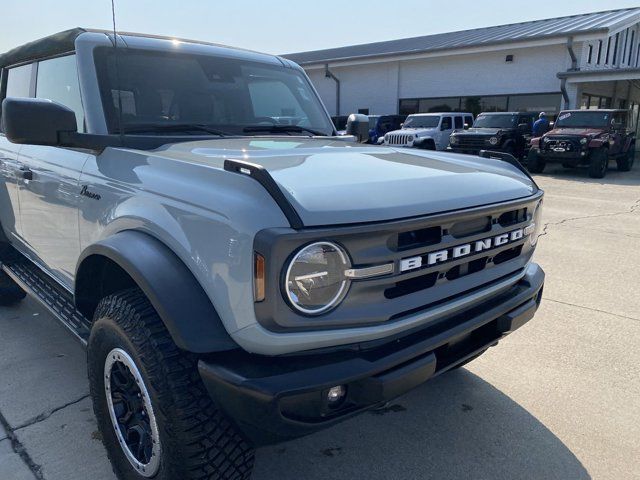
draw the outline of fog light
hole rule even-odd
[[[341,385],[333,387],[328,391],[327,395],[327,399],[329,406],[336,406],[345,398],[346,394],[346,386]]]

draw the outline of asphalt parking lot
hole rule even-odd
[[[263,480],[346,478],[359,479],[627,479],[640,477],[640,246],[640,164],[629,175],[612,170],[604,180],[587,179],[586,172],[553,167],[536,179],[546,191],[545,230],[535,257],[548,273],[542,307],[535,319],[465,368],[443,376],[394,401],[387,409],[368,413],[328,430],[296,441],[258,450],[254,479]],[[0,480],[114,479],[99,436],[88,396],[84,352],[77,342],[30,298],[15,308],[0,308]]]

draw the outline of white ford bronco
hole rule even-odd
[[[0,304],[9,305],[31,293],[86,346],[91,397],[102,437],[116,475],[122,479],[247,479],[251,474],[254,447],[304,435],[381,405],[432,378],[468,362],[531,319],[539,305],[545,275],[532,259],[540,229],[543,192],[510,155],[482,152],[486,158],[366,145],[368,121],[356,115],[350,117],[347,137],[338,137],[327,113],[302,69],[286,59],[212,44],[146,36],[74,29],[19,47],[0,56],[1,77],[0,192],[1,251]]]

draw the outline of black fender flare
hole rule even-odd
[[[163,322],[177,346],[181,349],[195,353],[205,353],[231,350],[239,348],[229,335],[207,294],[192,273],[174,252],[157,239],[143,232],[130,230],[120,232],[87,247],[80,256],[76,267],[75,301],[77,306],[82,313],[91,317],[99,299],[104,293],[102,287],[90,285],[91,280],[95,280],[91,267],[104,257],[119,266],[145,294]]]

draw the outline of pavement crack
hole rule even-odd
[[[41,465],[35,463],[25,448],[16,435],[14,430],[10,425],[2,413],[0,411],[0,423],[7,435],[6,439],[10,441],[13,452],[19,456],[33,475],[36,480],[44,480],[44,478]]]
[[[543,301],[548,301],[578,308],[589,310],[595,312],[602,313],[620,318],[637,322],[640,322],[640,318],[637,318],[619,314],[608,311],[586,306],[577,304],[574,303],[551,299],[545,296]]]
[[[585,219],[609,217],[633,213],[640,210],[640,199],[638,199],[627,209],[623,211],[604,213],[605,214],[589,215],[567,218],[561,220],[557,222],[548,222],[544,224],[543,230],[539,237],[541,237],[548,234],[548,228],[551,226],[557,226],[562,225],[568,222]]]
[[[14,431],[20,430],[33,425],[41,422],[51,417],[55,413],[64,409],[68,407],[76,404],[88,398],[90,394],[86,394],[76,399],[58,407],[52,409],[44,412],[30,419],[25,422],[14,428]]]

